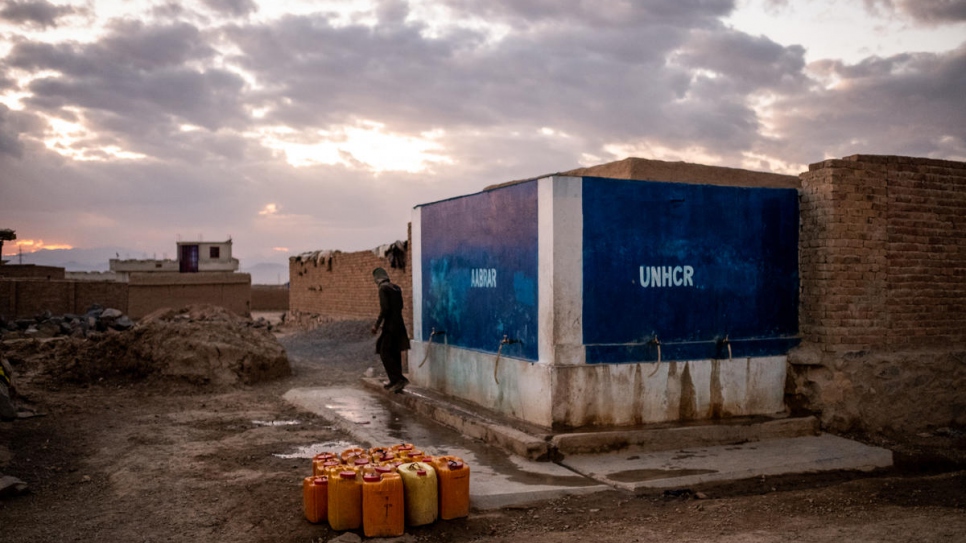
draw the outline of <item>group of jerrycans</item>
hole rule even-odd
[[[324,452],[313,457],[313,475],[303,479],[303,501],[305,516],[312,524],[327,521],[334,530],[341,531],[362,528],[365,537],[387,537],[403,535],[406,526],[418,526],[433,523],[439,518],[446,520],[468,516],[470,469],[460,458],[453,456],[429,457],[409,443],[388,447],[375,447],[368,450],[357,448],[346,449],[339,454]]]

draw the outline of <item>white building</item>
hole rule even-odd
[[[131,273],[171,272],[190,273],[223,272],[236,272],[239,268],[239,261],[232,257],[232,239],[220,242],[185,241],[177,242],[177,251],[178,259],[174,260],[168,259],[110,259],[110,271],[115,273],[118,281],[128,282]]]

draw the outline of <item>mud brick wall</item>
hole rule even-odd
[[[128,285],[121,283],[99,282],[54,281],[25,279],[0,279],[0,315],[9,318],[33,317],[48,311],[58,316],[69,313],[82,314],[95,304],[105,308],[111,307],[126,312],[128,305]]]
[[[54,280],[61,280],[65,279],[65,268],[50,266],[45,266],[29,264],[22,265],[16,264],[8,264],[4,265],[0,265],[0,277],[11,278],[30,278]]]
[[[289,289],[285,286],[263,285],[252,285],[251,292],[251,299],[252,311],[274,311],[272,310],[284,311],[289,309]]]
[[[374,322],[379,313],[378,291],[371,274],[373,268],[382,267],[388,271],[393,282],[402,288],[404,300],[403,313],[407,328],[412,335],[412,278],[409,266],[409,254],[406,255],[405,268],[392,268],[388,259],[377,255],[371,251],[347,252],[334,251],[325,259],[299,261],[294,258],[290,259],[289,270],[290,283],[289,298],[290,311],[297,316],[314,315],[329,319],[370,319]]]
[[[220,306],[242,316],[249,316],[251,309],[251,278],[249,274],[225,272],[185,273],[136,273],[131,275],[129,283],[129,301],[127,313],[131,318],[139,319],[158,309],[167,307],[177,309],[194,304],[208,304]]]
[[[966,345],[966,163],[911,157],[858,155],[815,163],[802,175],[801,302],[800,322],[803,341],[819,344],[824,352],[890,351]]]

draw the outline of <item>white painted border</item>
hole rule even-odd
[[[539,321],[538,358],[541,363],[556,365],[585,364],[582,330],[583,296],[583,249],[582,178],[574,177],[554,176],[538,180],[538,317]]]
[[[424,340],[422,336],[422,306],[423,294],[421,246],[421,208],[417,207],[413,209],[411,221],[411,232],[410,263],[412,278],[412,291],[413,329],[411,333],[414,340],[420,342]]]

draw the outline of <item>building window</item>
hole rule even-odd
[[[220,257],[220,247],[214,246],[210,248],[210,253],[209,257],[212,259],[219,259]]]

